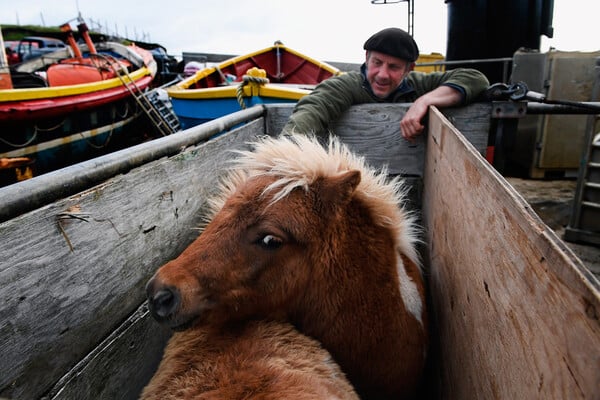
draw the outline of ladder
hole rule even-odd
[[[578,173],[578,179],[570,221],[565,231],[564,239],[568,241],[600,245],[600,133],[595,132],[596,121],[599,119],[599,115],[589,115],[587,125],[587,130],[581,162]],[[595,68],[596,78],[592,93],[592,100],[597,100],[600,96],[600,58],[597,58]]]
[[[158,88],[155,88],[147,92],[146,92],[145,96],[158,112],[161,116],[163,120],[170,128],[172,133],[180,131],[181,129],[179,121],[176,115],[173,110],[170,100],[167,98],[165,99],[161,97],[161,93],[162,87]]]
[[[145,113],[158,132],[164,136],[167,136],[181,130],[179,122],[171,107],[166,105],[164,101],[160,98],[159,93],[156,89],[146,92],[141,89],[135,82],[125,67],[121,64],[113,56],[95,54],[107,60],[116,74],[140,107]],[[118,69],[116,65],[122,66]]]

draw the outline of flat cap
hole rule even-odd
[[[412,36],[402,29],[396,28],[386,28],[374,34],[365,42],[364,47],[365,50],[372,50],[405,60],[412,62],[416,61],[419,56],[419,50],[417,45]]]

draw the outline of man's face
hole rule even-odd
[[[401,83],[406,76],[414,67],[414,63],[382,53],[374,51],[367,51],[366,57],[367,79],[370,84],[374,94],[380,98],[385,98],[391,94]]]

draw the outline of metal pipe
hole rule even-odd
[[[458,60],[446,61],[448,60],[441,61],[418,63],[416,63],[416,66],[433,66],[436,71],[441,70],[441,67],[447,66],[458,65],[471,64],[494,63],[502,62],[502,82],[508,82],[509,74],[509,63],[513,61],[513,59],[508,57],[504,57],[502,58],[478,59]]]
[[[527,114],[591,114],[589,115],[600,114],[600,102],[578,102],[579,106],[566,104],[553,104],[533,102],[527,102]]]
[[[239,124],[262,116],[265,112],[265,106],[257,105],[173,134],[83,162],[4,187],[0,189],[0,222],[6,221],[19,215],[91,187],[118,174],[126,173],[132,169],[157,159],[179,153],[182,148],[195,145],[221,132],[231,128]]]
[[[67,41],[75,57],[80,58],[82,57],[81,49],[79,47],[76,41],[75,40],[72,30],[69,23],[68,22],[60,26],[61,31],[66,33],[67,35]]]
[[[276,76],[278,80],[282,78],[283,76],[281,69],[281,56],[282,58],[280,47],[276,42],[276,50],[277,70],[275,77]]]

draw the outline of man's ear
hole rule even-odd
[[[409,72],[414,70],[416,64],[417,63],[413,62],[411,64],[410,62],[409,68]]]

